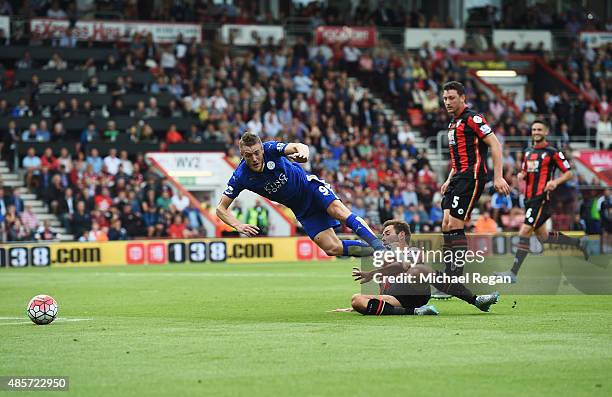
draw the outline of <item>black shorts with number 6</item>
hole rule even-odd
[[[478,201],[484,188],[485,180],[458,178],[452,178],[442,200],[442,210],[450,210],[450,214],[455,218],[460,219],[465,221],[469,219],[473,208]]]
[[[550,206],[550,202],[545,195],[538,197],[534,198],[525,201],[525,215],[524,224],[531,226],[536,229],[543,225],[552,215]]]

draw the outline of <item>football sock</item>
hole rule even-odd
[[[452,276],[459,276],[463,275],[464,266],[456,266],[455,261],[456,257],[464,258],[467,247],[467,240],[464,229],[455,229],[447,232],[443,232],[443,256],[445,267],[445,274]],[[461,283],[434,283],[433,285],[440,291],[458,298],[473,305],[476,301],[476,295]],[[464,252],[459,255],[456,253],[460,251]],[[452,251],[452,255],[448,254]],[[439,276],[441,272],[437,272]]]
[[[366,243],[361,241],[355,240],[341,240],[343,247],[343,256],[363,257],[372,255],[374,251],[372,247],[371,247]]]
[[[529,252],[529,237],[520,237],[519,242],[517,246],[517,252],[516,252],[513,264],[511,271],[516,275],[519,271],[522,264]]]
[[[460,261],[464,261],[468,247],[467,240],[464,229],[453,229],[455,230],[448,231],[445,237],[448,241],[447,240],[447,244],[452,252],[452,263],[450,267],[452,275],[462,275],[464,270],[465,262],[457,264]],[[449,268],[447,266],[447,274],[449,274],[448,271]],[[460,257],[459,261],[455,260]]]
[[[384,250],[385,248],[380,239],[379,240],[362,218],[359,217],[352,213],[346,220],[346,225],[356,233],[359,237],[365,241],[376,251],[380,250]]]
[[[382,300],[373,298],[368,301],[366,309],[365,315],[414,315],[414,309],[408,309],[401,307],[396,307]]]
[[[580,240],[575,238],[570,237],[558,231],[554,231],[549,233],[548,238],[543,242],[552,244],[565,245],[579,247],[580,245]]]

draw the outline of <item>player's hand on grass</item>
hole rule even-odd
[[[510,187],[506,181],[503,177],[499,177],[494,179],[494,187],[497,192],[504,195],[508,195],[510,192]]]
[[[361,285],[362,284],[369,282],[373,277],[374,276],[370,272],[366,272],[362,271],[358,268],[354,267],[353,269],[352,276],[353,276],[355,281],[359,281]]]
[[[444,195],[446,192],[448,188],[450,181],[451,180],[446,180],[442,185],[440,189],[441,193]]]
[[[241,234],[245,235],[249,237],[253,237],[259,234],[259,227],[248,224],[241,224],[235,227],[235,229]]]
[[[547,183],[545,187],[545,191],[548,192],[554,191],[557,187],[558,185],[556,181],[552,180],[548,182]]]
[[[332,312],[352,312],[355,310],[352,308],[339,308],[332,310]]]

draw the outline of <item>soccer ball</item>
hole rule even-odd
[[[26,310],[29,317],[36,325],[45,325],[51,323],[56,318],[58,310],[58,305],[54,298],[47,295],[37,295],[30,300]]]

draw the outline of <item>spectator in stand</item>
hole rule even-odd
[[[73,234],[78,238],[89,231],[92,226],[92,222],[90,214],[86,210],[86,206],[84,201],[78,201],[77,204],[76,211],[71,217],[69,214],[68,219],[70,223],[70,228]]]
[[[68,173],[71,173],[73,168],[73,164],[72,159],[69,152],[67,148],[64,147],[60,149],[60,156],[57,160],[58,164],[58,166],[63,166],[65,171]]]
[[[92,169],[92,172],[97,175],[101,173],[104,164],[103,159],[99,156],[99,152],[97,148],[92,148],[90,152],[90,156],[87,157],[87,164],[91,165]]]
[[[32,234],[21,222],[18,218],[8,227],[7,233],[7,237],[8,241],[25,241],[30,240]]]
[[[247,127],[249,131],[253,133],[258,135],[262,133],[263,129],[263,124],[261,120],[261,115],[259,110],[256,110],[253,114],[253,116],[249,122],[247,123]]]
[[[181,215],[175,215],[172,224],[168,227],[167,231],[169,238],[187,238],[189,233],[188,232],[186,224],[185,224]]]
[[[596,134],[597,138],[597,148],[605,150],[612,150],[612,124],[607,113],[602,113],[601,118],[597,125],[597,130]]]
[[[40,157],[36,156],[35,148],[31,147],[27,149],[27,154],[22,161],[22,166],[26,171],[26,184],[28,188],[32,188],[33,184],[34,178],[39,175],[42,163]]]
[[[128,238],[127,232],[125,228],[122,227],[120,219],[116,219],[112,221],[111,226],[108,232],[108,240],[112,241],[123,240],[127,240]]]
[[[99,210],[104,212],[110,209],[111,205],[113,204],[113,200],[110,194],[110,191],[108,187],[102,187],[99,193],[94,198],[95,208]]]
[[[41,158],[41,165],[42,167],[46,167],[52,172],[57,171],[59,166],[59,163],[57,159],[53,154],[51,147],[47,147],[44,151],[43,155]]]
[[[184,142],[183,136],[181,134],[176,128],[176,124],[172,123],[169,128],[169,129],[166,133],[166,143],[171,144]]]
[[[83,147],[86,147],[87,144],[99,139],[99,135],[97,131],[96,126],[94,123],[89,123],[86,129],[83,130],[80,136],[80,142]]]
[[[489,233],[496,233],[498,230],[498,226],[494,219],[491,216],[489,212],[485,210],[480,213],[480,215],[474,224],[474,233],[480,233],[484,234]]]
[[[103,132],[103,136],[104,140],[111,143],[116,141],[118,136],[120,135],[120,131],[117,129],[116,124],[114,120],[109,120],[107,123],[107,127],[105,131]]]
[[[183,195],[181,191],[177,189],[171,199],[171,204],[173,207],[174,211],[183,212],[189,205],[190,201],[188,197],[184,195]]]
[[[21,141],[26,142],[37,142],[38,140],[37,131],[37,127],[35,123],[31,123],[29,129],[23,132],[21,136]]]
[[[587,131],[587,135],[592,137],[597,134],[598,124],[600,120],[600,115],[595,109],[594,105],[590,104],[587,111],[584,114],[584,125]]]
[[[88,233],[87,237],[87,241],[94,242],[102,242],[107,241],[109,240],[108,235],[104,229],[100,227],[99,223],[95,221],[93,221],[91,226],[91,230]]]
[[[167,212],[170,208],[171,202],[172,202],[170,194],[170,190],[166,188],[162,190],[161,196],[160,196],[156,199],[155,204],[156,206],[165,210]]]
[[[19,118],[24,117],[31,115],[31,112],[29,108],[25,99],[20,99],[17,104],[13,109],[11,112],[11,116],[15,118]]]
[[[61,58],[59,54],[58,53],[54,53],[48,62],[44,69],[51,70],[66,70],[67,68],[67,62]]]
[[[51,141],[51,134],[48,128],[47,123],[45,120],[41,120],[39,124],[38,128],[36,132],[36,140],[39,142],[47,142]]]
[[[104,158],[103,162],[106,172],[114,176],[118,173],[120,164],[121,165],[122,161],[117,157],[117,149],[111,148],[108,155]]]
[[[35,240],[40,241],[56,240],[60,238],[59,232],[53,228],[50,224],[49,220],[44,220],[43,225],[39,226],[36,230],[34,236]]]
[[[39,224],[39,220],[36,214],[32,210],[31,205],[27,204],[24,210],[20,215],[20,219],[25,228],[29,230],[36,230]]]

